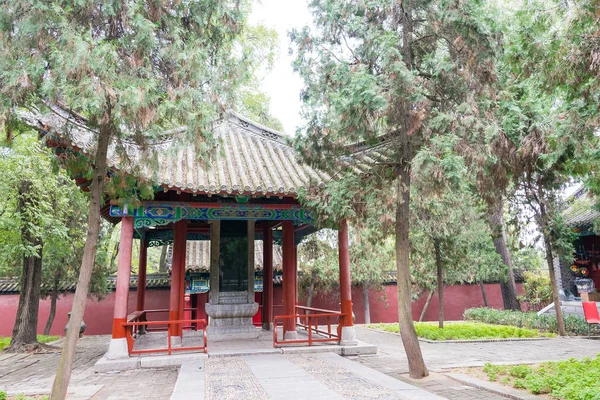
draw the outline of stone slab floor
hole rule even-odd
[[[360,339],[378,345],[379,355],[344,358],[331,354],[284,354],[250,355],[235,357],[211,357],[191,372],[197,376],[202,373],[202,387],[193,386],[196,395],[184,398],[236,399],[319,398],[344,399],[365,398],[390,399],[394,398],[421,399],[445,398],[455,400],[499,399],[503,398],[484,391],[461,384],[445,376],[444,373],[454,367],[479,366],[486,362],[505,363],[537,362],[589,356],[600,353],[600,341],[581,338],[554,339],[529,342],[442,344],[420,343],[429,370],[438,372],[425,379],[417,381],[407,379],[408,365],[399,336],[370,330],[359,326],[356,333]],[[84,336],[79,342],[70,388],[70,399],[169,399],[174,391],[179,373],[179,368],[149,369],[108,373],[96,373],[92,365],[105,353],[110,336]],[[0,353],[0,389],[10,393],[47,394],[51,388],[60,352],[51,352],[42,354],[14,354]],[[415,385],[428,392],[415,390]]]

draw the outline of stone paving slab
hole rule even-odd
[[[396,392],[394,386],[406,383],[452,400],[473,400],[506,398],[434,373],[428,378],[416,381],[405,379],[408,367],[400,336],[380,333],[357,325],[357,335],[361,340],[378,345],[378,354],[343,358],[331,353],[281,353],[241,357],[210,357],[205,362],[205,373],[213,371],[212,377],[205,377],[204,393],[199,393],[193,398],[241,398],[245,400],[269,398],[278,380],[268,381],[270,374],[286,374],[265,362],[260,366],[246,357],[278,357],[286,361],[287,368],[310,378],[318,392],[332,398],[402,398],[406,394],[419,394],[415,392]],[[93,365],[108,349],[109,336],[86,336],[78,342],[75,365],[69,390],[71,399],[168,399],[173,392],[178,375],[177,367],[114,372],[95,372]],[[482,365],[486,362],[503,363],[520,363],[548,361],[595,355],[600,352],[600,342],[583,338],[556,339],[532,342],[475,343],[420,343],[429,370],[447,372],[447,368]],[[0,388],[10,393],[47,394],[50,390],[60,355],[60,352],[43,354],[18,354],[0,353]],[[248,348],[248,343],[232,343],[232,349],[242,350]],[[377,378],[370,378],[369,367],[383,374]],[[268,353],[267,338],[266,334],[262,350]],[[248,377],[250,382],[241,382],[241,377]],[[289,390],[291,385],[282,385]],[[228,350],[221,346],[220,351]],[[397,379],[405,382],[389,380]],[[364,394],[359,397],[355,393]]]
[[[250,369],[271,399],[286,399],[311,400],[315,399],[342,400],[344,399],[298,366],[281,355],[270,355],[268,356],[252,356],[244,357],[244,360]]]
[[[178,372],[178,368],[152,369],[116,372],[95,372],[94,365],[107,350],[110,336],[85,336],[78,341],[74,366],[69,389],[69,399],[93,399],[97,400],[120,399],[168,399],[173,391]],[[26,354],[18,354],[0,353],[0,390],[6,391],[13,396],[22,393],[29,395],[50,393],[60,356],[60,351],[50,353]]]
[[[400,375],[398,379],[402,380],[432,393],[436,393],[450,400],[503,400],[507,398],[496,393],[492,393],[477,387],[453,380],[442,374],[431,372],[429,376],[418,380],[409,378],[407,374]]]
[[[441,400],[445,398],[433,394],[425,390],[423,390],[413,385],[391,377],[373,369],[365,366],[350,359],[329,354],[324,354],[320,356],[342,367],[362,378],[389,389],[403,398],[413,399]]]
[[[539,341],[486,342],[482,343],[419,343],[427,366],[431,374],[430,377],[418,380],[407,379],[408,371],[408,363],[403,347],[400,335],[377,331],[363,326],[356,326],[357,336],[363,340],[378,346],[378,355],[357,357],[356,361],[392,377],[403,380],[429,391],[454,400],[476,400],[501,399],[507,397],[484,390],[482,384],[476,387],[459,383],[435,372],[443,373],[453,368],[482,366],[487,362],[498,364],[512,364],[535,363],[593,356],[600,353],[600,342],[581,337],[555,338]]]
[[[456,381],[473,387],[483,389],[487,392],[499,395],[505,398],[509,398],[515,400],[536,400],[540,397],[529,393],[527,391],[515,389],[498,383],[486,381],[462,374],[456,373],[448,373],[445,375]]]
[[[205,359],[185,362],[181,366],[173,392],[171,396],[171,400],[186,400],[203,398],[205,390],[205,380],[204,371]]]

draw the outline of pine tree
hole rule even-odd
[[[316,0],[310,3],[315,27],[292,32],[291,38],[296,47],[295,67],[305,81],[303,93],[305,125],[297,146],[307,162],[328,168],[348,162],[368,176],[367,188],[370,196],[376,196],[372,188],[378,179],[395,200],[395,230],[400,332],[408,359],[411,378],[428,376],[412,320],[409,254],[410,196],[412,161],[416,154],[433,137],[455,131],[458,113],[464,118],[474,114],[479,96],[493,78],[493,41],[482,4],[475,1],[371,1],[367,2]],[[349,207],[333,206],[331,193],[342,190],[338,184],[328,186],[323,203],[330,210],[339,209],[338,218],[350,215]],[[347,189],[347,196],[340,196],[346,203],[359,201],[355,191]],[[376,145],[385,153],[369,152],[368,147]],[[351,161],[357,147],[366,150]],[[391,189],[389,182],[394,182],[395,189]],[[363,146],[354,146],[358,142],[363,142]]]
[[[79,325],[83,316],[100,229],[100,208],[103,203],[105,190],[115,199],[142,198],[151,194],[151,182],[142,182],[133,191],[125,177],[114,177],[107,181],[107,156],[109,144],[115,144],[117,154],[127,161],[126,151],[121,145],[124,140],[133,141],[143,147],[170,129],[184,126],[181,141],[197,145],[200,154],[208,154],[214,142],[211,125],[234,100],[235,89],[252,78],[248,61],[253,59],[255,48],[242,45],[250,3],[240,0],[217,1],[205,0],[174,2],[150,0],[65,1],[51,3],[39,0],[18,1],[2,2],[0,9],[0,102],[2,115],[28,108],[59,105],[67,110],[95,134],[95,140],[87,155],[92,162],[90,167],[80,170],[91,182],[87,235],[70,324],[50,399],[65,399],[74,357]],[[128,170],[135,177],[139,163],[130,162]],[[57,132],[60,136],[68,138],[68,132]],[[53,127],[38,127],[45,131]],[[150,156],[145,164],[153,162]]]

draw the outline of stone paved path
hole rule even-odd
[[[461,384],[442,374],[450,368],[482,365],[486,362],[507,363],[537,362],[589,356],[600,353],[600,341],[575,338],[519,342],[445,344],[420,343],[427,364],[432,373],[430,377],[415,381],[407,379],[408,367],[400,337],[358,326],[357,333],[360,340],[378,345],[379,355],[345,358],[329,354],[314,354],[262,355],[238,357],[210,357],[202,369],[203,384],[201,392],[211,399],[241,398],[245,400],[272,398],[281,398],[280,393],[288,393],[287,398],[321,398],[339,399],[366,398],[429,398],[419,396],[417,391],[410,392],[407,383],[451,400],[501,399],[489,393]],[[93,365],[107,349],[109,336],[85,336],[79,343],[71,382],[69,399],[169,399],[178,376],[179,368],[147,369],[109,373],[98,373],[93,370]],[[56,352],[43,354],[12,354],[0,353],[0,389],[10,393],[47,394],[51,387],[60,355]]]
[[[430,343],[420,342],[421,347],[426,364],[432,372],[442,372],[451,368],[475,366],[482,366],[487,362],[513,364],[560,360],[593,356],[600,353],[600,341],[581,338],[557,338],[548,340],[475,343]],[[356,326],[357,335],[361,340],[378,346],[378,355],[356,358],[355,361],[391,376],[418,386],[452,400],[503,399],[485,391],[468,387],[440,374],[432,373],[430,377],[419,380],[411,380],[407,378],[408,364],[399,335],[372,330],[362,326]]]
[[[290,399],[347,400],[443,400],[444,398],[396,379],[332,353],[308,353],[288,355],[280,354],[242,356],[238,357],[211,357],[204,361],[192,361],[184,363],[181,368],[182,374],[178,380],[172,400],[203,399],[236,400]]]
[[[169,399],[179,372],[177,368],[162,369],[158,370],[149,369],[111,373],[98,373],[93,370],[93,364],[106,352],[110,336],[85,336],[77,343],[76,358],[69,391],[69,399],[96,399],[100,400],[135,399]],[[48,394],[52,385],[60,356],[59,352],[39,354],[12,354],[0,353],[0,390],[6,391],[10,394]]]

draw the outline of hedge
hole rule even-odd
[[[501,310],[485,308],[472,308],[465,310],[463,316],[464,320],[468,320],[482,322],[491,324],[506,325],[557,333],[557,324],[555,315],[538,315],[534,312],[525,312],[505,310]],[[582,316],[572,315],[564,315],[565,328],[568,334],[573,335],[587,335],[588,324]]]

